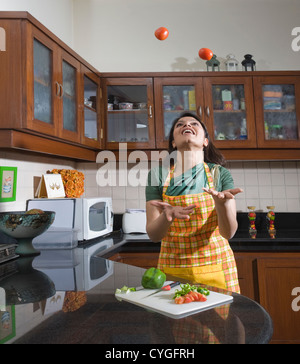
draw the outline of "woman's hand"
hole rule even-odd
[[[193,212],[196,205],[190,205],[185,207],[179,206],[173,206],[165,202],[162,202],[153,200],[151,203],[152,205],[157,207],[165,214],[167,221],[172,222],[175,218],[180,219],[189,219],[190,217],[189,215]]]
[[[211,195],[214,199],[215,203],[224,203],[228,200],[230,200],[234,199],[236,194],[243,192],[243,190],[239,188],[237,188],[226,190],[219,192],[215,190],[207,188],[203,188],[203,190]]]
[[[210,194],[213,198],[215,203],[215,207],[217,212],[219,229],[220,233],[225,239],[229,239],[233,237],[236,232],[238,226],[236,218],[236,211],[235,196],[239,193],[243,192],[243,190],[239,188],[230,189],[219,192],[212,189],[203,188],[204,191]]]

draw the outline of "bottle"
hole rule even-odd
[[[243,117],[240,131],[240,139],[246,140],[247,138],[247,125],[245,117],[244,119]]]

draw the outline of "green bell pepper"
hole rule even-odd
[[[162,288],[166,280],[166,276],[163,272],[156,268],[149,268],[144,274],[142,278],[142,286],[147,289],[158,289]]]

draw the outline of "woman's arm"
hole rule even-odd
[[[162,240],[167,234],[169,228],[172,222],[175,218],[182,219],[189,219],[189,215],[193,212],[195,205],[191,205],[187,207],[176,206],[174,207],[169,204],[164,202],[160,200],[151,200],[146,203],[146,209],[147,219],[146,230],[150,238],[154,242],[158,242]]]
[[[239,193],[243,192],[241,188],[236,188],[220,192],[210,189],[204,188],[202,189],[213,196],[214,200],[218,218],[218,222],[220,234],[226,239],[229,239],[233,237],[238,227],[236,216],[236,208],[235,195]]]

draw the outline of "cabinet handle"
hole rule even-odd
[[[209,117],[210,117],[210,110],[208,105],[206,108],[206,116]]]
[[[202,108],[200,105],[198,109],[198,114],[201,120],[202,116]]]
[[[152,105],[150,105],[149,108],[149,117],[152,118],[153,117],[152,110]]]
[[[61,100],[63,97],[64,93],[64,89],[62,84],[60,84],[60,88],[61,90],[59,98],[60,97]]]
[[[60,85],[57,81],[55,82],[56,88],[56,96],[58,96],[59,98],[60,90]]]

